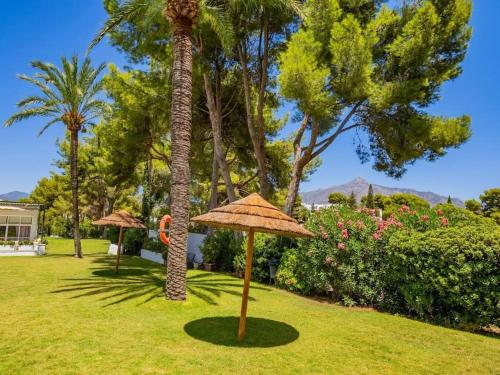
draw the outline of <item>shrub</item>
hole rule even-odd
[[[241,240],[238,234],[233,231],[227,230],[217,230],[206,238],[201,249],[205,263],[215,263],[218,270],[221,271],[225,271],[229,272],[234,271],[233,261],[235,256],[241,249]]]
[[[145,230],[141,229],[130,228],[125,230],[123,241],[124,252],[134,255],[138,254],[143,246],[145,239],[146,235]]]
[[[92,220],[88,217],[84,217],[80,224],[80,230],[81,238],[97,238],[99,235],[102,229],[99,227],[92,224]]]
[[[384,292],[391,302],[384,305],[394,311],[403,312],[423,319],[453,326],[499,324],[500,292],[499,286],[500,278],[499,268],[500,254],[500,230],[494,226],[483,224],[434,229],[423,233],[411,231],[401,231],[392,235],[387,245],[387,257],[388,265],[385,277],[386,288]]]
[[[117,227],[112,226],[110,227],[106,227],[105,230],[106,238],[113,244],[117,244],[118,240],[119,232],[119,228]]]
[[[286,289],[303,294],[328,296],[347,305],[379,305],[382,301],[386,308],[397,310],[401,304],[398,295],[386,292],[385,270],[387,263],[386,244],[393,235],[402,231],[423,233],[449,227],[461,227],[473,225],[490,225],[492,221],[485,219],[463,209],[450,205],[441,205],[432,209],[413,210],[408,205],[399,206],[386,220],[379,221],[373,209],[364,208],[354,211],[346,207],[324,209],[311,215],[305,226],[318,235],[310,239],[301,239],[294,253],[287,251],[283,261],[280,265],[277,277],[278,285]]]
[[[277,277],[278,285],[286,289],[304,294],[327,295],[348,305],[358,304],[365,305],[370,305],[376,302],[382,289],[379,273],[383,259],[382,249],[385,236],[374,235],[378,230],[378,220],[374,215],[374,210],[353,211],[347,208],[335,209],[329,208],[320,211],[311,216],[307,223],[307,227],[318,235],[313,238],[299,240],[297,250],[287,251],[279,268]],[[391,221],[387,228],[397,224]]]
[[[256,233],[254,239],[254,247],[252,261],[252,279],[261,282],[268,282],[270,279],[270,265],[272,264],[276,266],[279,264],[284,251],[289,248],[295,247],[295,242],[293,239],[260,233]],[[246,250],[248,237],[246,237],[242,245],[233,262],[235,270],[243,275],[246,263]]]

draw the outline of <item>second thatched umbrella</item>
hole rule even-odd
[[[116,273],[118,273],[120,261],[121,246],[122,246],[124,231],[125,228],[132,228],[145,229],[146,227],[140,220],[132,216],[131,214],[124,210],[122,210],[113,213],[96,221],[93,222],[94,225],[103,226],[112,226],[119,227],[120,229],[118,241],[116,262],[115,269]]]
[[[271,233],[283,236],[300,237],[305,237],[314,236],[311,232],[304,228],[294,219],[288,216],[271,204],[263,199],[259,194],[254,193],[244,198],[222,207],[216,208],[205,214],[192,218],[191,221],[215,227],[221,227],[244,231],[248,232],[248,238],[246,258],[246,264],[243,295],[239,326],[238,338],[241,340],[245,337],[246,327],[246,320],[253,252],[254,233],[258,232]]]

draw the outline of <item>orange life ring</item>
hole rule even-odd
[[[165,228],[166,224],[170,225],[172,221],[172,219],[170,215],[164,215],[160,222],[159,235],[160,239],[164,244],[168,246],[170,242],[170,238],[166,236],[166,230]]]

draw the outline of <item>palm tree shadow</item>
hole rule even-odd
[[[99,295],[98,301],[106,302],[103,307],[110,306],[136,299],[138,306],[164,296],[165,279],[161,268],[148,269],[139,267],[123,266],[117,275],[113,267],[107,267],[111,263],[101,259],[97,262],[105,267],[94,269],[91,276],[87,278],[75,278],[63,279],[65,284],[50,293],[65,294],[70,294],[69,299],[87,298]],[[190,275],[187,279],[188,298],[193,297],[211,305],[219,305],[218,301],[224,294],[234,296],[241,297],[242,286],[240,280],[228,278],[214,278],[212,273]],[[270,290],[270,289],[253,285],[252,289]],[[256,298],[250,297],[251,302]]]
[[[238,341],[237,336],[239,321],[239,317],[208,317],[188,322],[184,327],[185,332],[192,337],[199,340],[222,346],[247,347],[253,347],[266,348],[286,345],[298,339],[299,333],[295,328],[283,322],[268,319],[249,317],[246,324],[246,338],[242,341]]]

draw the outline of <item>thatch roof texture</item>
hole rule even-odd
[[[145,225],[138,219],[132,216],[131,214],[124,210],[123,210],[112,213],[112,214],[93,222],[94,225],[103,226],[114,226],[126,228],[133,228],[146,229]]]
[[[276,207],[266,201],[258,193],[253,194],[224,206],[216,208],[205,214],[192,218],[191,221],[215,227],[228,228],[237,230],[248,231],[252,229],[257,232],[271,233],[284,236],[299,237],[304,237],[313,236],[313,234],[302,226],[294,219],[285,214]]]

